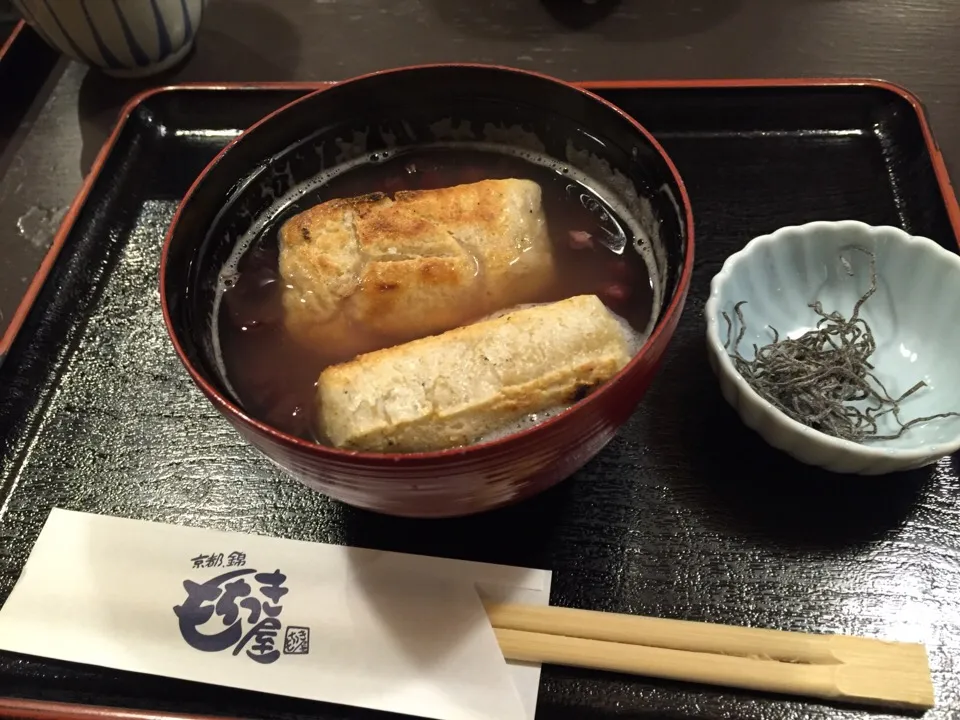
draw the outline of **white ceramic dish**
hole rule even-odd
[[[739,351],[745,358],[753,357],[753,345],[763,346],[773,341],[771,326],[793,338],[814,327],[818,318],[808,304],[819,299],[826,312],[838,311],[849,318],[858,299],[870,287],[870,258],[856,250],[843,252],[848,268],[841,259],[841,249],[853,245],[875,253],[878,279],[878,291],[864,304],[860,314],[871,327],[878,345],[873,358],[876,375],[894,398],[922,379],[929,385],[901,403],[902,420],[960,409],[960,257],[926,238],[912,236],[894,227],[873,227],[857,221],[817,222],[784,228],[753,240],[741,251],[729,257],[711,283],[711,293],[705,309],[708,352],[724,396],[745,423],[768,442],[802,462],[838,472],[874,475],[922,467],[960,449],[960,417],[950,417],[912,426],[898,439],[856,443],[829,436],[795,421],[760,397],[736,370],[725,348],[728,327],[721,313],[727,312],[734,321],[734,338],[740,329],[732,310],[737,301],[748,301],[742,308],[746,329]],[[881,419],[879,432],[892,435],[900,428],[889,414]]]

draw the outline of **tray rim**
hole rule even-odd
[[[13,344],[71,232],[106,162],[125,127],[138,107],[156,95],[187,91],[236,91],[291,90],[318,91],[327,89],[344,80],[319,81],[206,82],[202,81],[165,84],[137,93],[123,105],[109,134],[101,147],[13,314],[6,329],[0,337],[0,365]],[[592,91],[621,89],[628,90],[659,89],[702,89],[868,87],[894,94],[907,102],[914,112],[924,138],[955,239],[960,247],[960,206],[943,157],[920,99],[915,93],[894,82],[868,77],[814,78],[731,78],[697,79],[607,80],[575,81],[570,84]],[[22,19],[0,49],[0,61],[28,25]]]
[[[5,55],[10,51],[20,34],[24,31],[26,24],[24,20],[20,20],[14,27],[10,34],[0,47],[0,61],[2,61]]]
[[[121,108],[108,136],[104,141],[16,310],[7,329],[0,338],[0,365],[22,326],[69,236],[122,132],[138,107],[156,95],[185,91],[233,91],[294,90],[319,91],[336,85],[339,81],[274,81],[270,82],[188,82],[167,84],[145,90],[131,97]],[[614,89],[667,89],[764,88],[869,87],[892,93],[907,101],[916,114],[955,238],[960,246],[960,207],[944,160],[919,97],[896,83],[870,78],[849,77],[845,78],[743,78],[663,80],[600,80],[572,82],[572,84],[592,91]],[[115,720],[122,718],[184,720],[216,720],[207,716],[125,708],[119,706],[66,703],[33,698],[2,698],[0,702],[0,717],[52,718],[56,720],[76,720],[82,717]],[[0,48],[0,62],[28,26],[22,19]]]

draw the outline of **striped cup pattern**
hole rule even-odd
[[[27,22],[48,44],[73,59],[101,69],[108,74],[129,77],[149,75],[171,67],[184,57],[192,47],[207,0],[12,0]]]

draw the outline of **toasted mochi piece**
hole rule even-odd
[[[304,211],[286,221],[280,229],[279,268],[284,281],[283,306],[286,326],[295,337],[312,345],[381,345],[384,337],[397,342],[447,330],[503,307],[535,300],[553,280],[555,269],[538,184],[525,179],[490,180],[435,190],[399,192],[393,198],[378,194],[328,201]]]
[[[557,302],[530,307],[425,338],[360,356],[353,361],[328,367],[320,376],[317,387],[319,433],[335,447],[376,452],[409,452],[438,450],[469,444],[531,414],[569,405],[622,369],[631,358],[628,337],[623,326],[595,295],[584,295]]]

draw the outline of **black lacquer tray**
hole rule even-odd
[[[377,516],[338,505],[288,479],[241,441],[193,386],[168,344],[159,309],[157,278],[161,240],[181,194],[219,149],[251,122],[317,86],[171,87],[142,96],[129,106],[56,239],[22,325],[0,369],[0,599],[7,596],[51,507],[311,540],[547,568],[555,571],[552,604],[796,630],[852,633],[928,644],[939,703],[931,719],[960,714],[960,456],[911,474],[875,478],[837,477],[798,464],[765,446],[723,402],[706,360],[702,311],[711,278],[727,256],[758,234],[815,219],[852,219],[899,226],[956,251],[960,212],[918,102],[906,93],[883,83],[849,81],[608,83],[590,86],[642,121],[664,144],[687,182],[696,215],[697,259],[690,299],[663,368],[635,416],[599,456],[575,476],[538,499],[493,514],[449,521],[412,521]],[[381,718],[376,713],[0,653],[0,693],[28,698],[248,717]],[[756,694],[559,668],[545,668],[537,718],[544,720],[605,720],[609,718],[854,718],[878,713]]]

